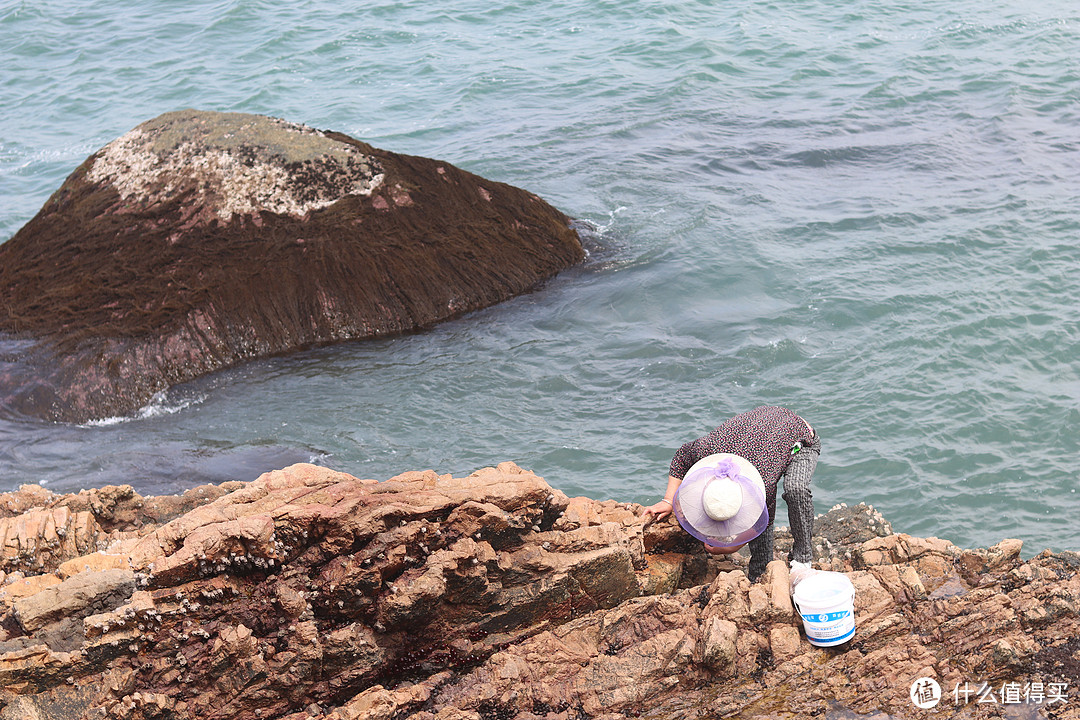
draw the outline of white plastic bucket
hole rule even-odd
[[[796,586],[793,596],[794,604],[802,619],[808,641],[815,646],[826,647],[845,643],[853,637],[855,629],[854,606],[854,587],[846,575],[836,572],[821,571],[808,577]]]

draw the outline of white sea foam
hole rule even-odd
[[[123,416],[114,416],[90,421],[81,425],[81,427],[108,427],[138,420],[142,420],[176,414],[194,405],[201,403],[206,399],[206,395],[198,395],[191,397],[178,399],[169,397],[168,391],[162,391],[155,394],[147,404],[140,408],[131,415]]]

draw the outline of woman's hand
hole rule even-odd
[[[677,478],[669,475],[664,498],[656,503],[645,508],[639,517],[641,519],[645,519],[645,527],[657,520],[662,520],[668,517],[673,511],[672,501],[667,498],[674,498],[681,483],[681,478]]]
[[[666,499],[662,499],[656,503],[645,508],[641,513],[640,518],[646,518],[647,525],[656,520],[662,520],[666,518],[672,513],[673,509],[672,503]]]

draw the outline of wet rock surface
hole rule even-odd
[[[326,343],[412,331],[520,295],[585,257],[579,238],[565,215],[529,192],[473,175],[445,162],[383,151],[347,136],[258,115],[183,110],[147,121],[92,155],[76,169],[30,222],[0,246],[0,333],[32,341],[12,358],[0,357],[0,409],[72,423],[133,412],[165,388],[245,360]]]
[[[746,579],[746,557],[709,557],[671,521],[642,527],[637,505],[568,497],[530,472],[505,462],[463,478],[413,471],[379,483],[312,465],[298,464],[250,481],[198,488],[175,498],[143,498],[124,485],[59,496],[33,485],[0,497],[0,718],[241,718],[435,720],[567,720],[581,718],[752,718],[1077,717],[1080,613],[1080,555],[1046,552],[1024,561],[1019,540],[1005,540],[989,549],[961,549],[946,541],[894,533],[878,512],[864,505],[834,508],[817,519],[818,567],[846,573],[856,588],[854,640],[828,649],[809,645],[789,595],[786,563],[777,558],[757,584]],[[944,695],[934,710],[916,708],[909,693],[919,678],[935,679]]]

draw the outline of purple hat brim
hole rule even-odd
[[[769,524],[769,515],[765,500],[765,488],[760,476],[750,463],[740,456],[725,453],[707,457],[696,463],[685,476],[673,501],[674,514],[682,527],[691,535],[714,547],[739,547],[760,535]],[[743,492],[742,506],[736,515],[724,521],[713,520],[705,513],[701,497],[707,484],[717,477],[715,468],[726,458],[734,458],[746,468],[730,479],[737,483]]]

